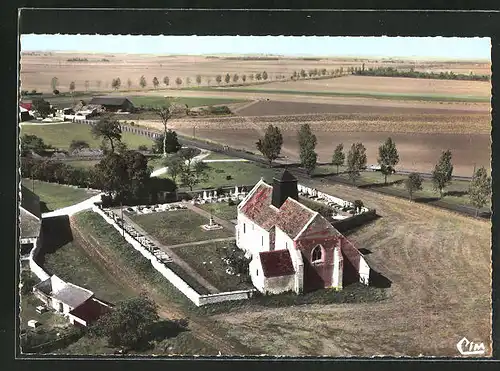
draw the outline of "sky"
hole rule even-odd
[[[205,54],[268,54],[289,56],[356,57],[390,57],[485,60],[491,60],[491,44],[489,38],[399,37],[351,37],[267,36],[143,36],[121,35],[117,36],[103,35],[21,35],[21,51],[61,51],[107,53],[150,54]]]

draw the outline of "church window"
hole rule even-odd
[[[256,270],[256,276],[260,275],[259,274],[259,272],[257,268]]]
[[[264,238],[265,237],[261,236],[261,243],[262,247],[264,243]]]
[[[323,257],[322,247],[319,245],[315,247],[312,252],[312,262],[318,262],[322,261]]]
[[[246,225],[247,224],[243,223],[243,233],[246,233]]]

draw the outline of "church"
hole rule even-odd
[[[368,285],[370,269],[363,256],[353,244],[332,226],[330,222],[322,216],[299,202],[297,180],[286,168],[278,177],[273,179],[273,185],[268,185],[261,179],[238,206],[238,213],[236,229],[236,245],[250,256],[249,272],[254,286],[261,292],[267,294],[275,294],[292,291],[298,294],[324,288],[333,288],[340,290],[346,282],[358,281]]]

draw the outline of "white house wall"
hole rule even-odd
[[[361,256],[360,259],[359,268],[359,272],[360,282],[366,285],[370,284],[369,283],[369,280],[370,268],[364,258],[364,257]]]
[[[264,292],[265,285],[265,281],[264,283],[265,278],[262,269],[260,259],[258,254],[253,257],[249,264],[249,272],[252,282],[253,286],[260,292]]]
[[[295,283],[295,274],[290,275],[275,277],[264,278],[264,285],[263,292],[271,294],[277,294],[290,291],[294,291]]]
[[[240,213],[238,217],[237,246],[241,249],[248,251],[253,255],[263,251],[269,251],[269,232],[260,227]]]
[[[275,227],[276,232],[275,235],[275,250],[282,250],[289,249],[294,246],[293,245],[293,240],[285,233],[279,228]]]
[[[343,258],[339,248],[337,246],[334,251],[334,264],[333,268],[332,287],[333,287],[337,289],[342,289],[342,278],[343,272],[341,268],[341,263]]]

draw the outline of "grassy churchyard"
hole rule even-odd
[[[226,202],[222,202],[218,203],[213,203],[199,204],[195,206],[210,213],[214,216],[229,221],[233,220],[237,218],[237,204],[231,205]]]
[[[229,291],[249,289],[253,288],[252,284],[243,277],[226,273],[227,265],[222,259],[225,257],[224,251],[235,244],[231,241],[225,242],[213,242],[200,245],[194,245],[175,248],[174,251],[178,256],[188,264],[205,279],[217,288],[222,292]]]
[[[43,139],[45,143],[59,149],[68,150],[72,140],[83,140],[87,142],[91,148],[99,148],[103,140],[94,138],[91,133],[91,128],[89,125],[73,123],[66,123],[68,124],[46,125],[25,125],[21,126],[21,135],[27,134],[31,135],[35,135]],[[152,140],[146,137],[126,132],[122,132],[122,142],[126,144],[131,149],[137,149],[139,145],[144,145],[151,147],[153,143]]]
[[[149,214],[144,214],[140,215],[134,214],[128,214],[131,219],[160,242],[166,246],[221,238],[234,237],[234,231],[228,231],[225,229],[210,231],[204,231],[201,226],[208,223],[208,219],[190,210],[175,210],[173,211],[157,212]]]
[[[69,206],[83,201],[95,195],[95,193],[81,188],[75,188],[71,186],[34,180],[24,178],[22,180],[22,184],[31,190],[40,197],[42,213],[55,210]],[[32,188],[34,183],[34,189]]]

